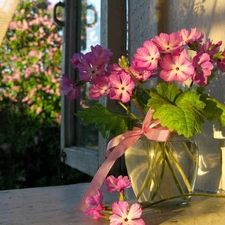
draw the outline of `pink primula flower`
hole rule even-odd
[[[112,64],[109,64],[107,68],[107,71],[109,74],[114,73],[115,75],[115,73],[119,74],[123,71],[126,71],[121,67],[120,66],[120,65],[116,63]]]
[[[155,36],[152,41],[158,48],[161,54],[162,53],[171,53],[179,49],[182,44],[182,37],[179,31],[169,34],[163,33],[158,34],[160,35],[159,36]]]
[[[104,76],[106,73],[105,69],[105,65],[101,58],[97,58],[90,52],[88,53],[86,53],[83,58],[82,63],[78,64],[79,74],[81,80],[87,82],[91,82],[89,83],[94,84],[98,77]]]
[[[110,99],[113,99],[121,101],[124,103],[130,101],[130,97],[135,86],[135,84],[133,80],[130,76],[130,75],[123,71],[119,74],[112,74],[109,76],[110,86],[110,91],[109,93]]]
[[[207,83],[207,76],[211,75],[211,70],[213,69],[213,65],[210,61],[210,57],[209,54],[201,52],[200,51],[193,59],[193,65],[195,70],[194,73],[193,78],[192,76],[193,82],[194,82],[198,84],[200,86],[205,86]]]
[[[180,32],[182,37],[183,43],[183,45],[185,45],[191,42],[194,42],[195,41],[199,43],[203,41],[202,40],[204,36],[204,34],[200,32],[197,28],[191,28],[191,32],[189,34],[189,31],[185,29],[182,29]]]
[[[164,80],[168,82],[173,81],[173,80],[181,82],[185,81],[193,75],[194,71],[194,69],[192,63],[188,59],[187,53],[185,49],[184,49],[179,53],[177,53],[177,52],[171,55],[172,54],[167,54],[160,63],[160,65],[162,69],[160,72],[159,76]]]
[[[97,194],[95,195],[90,195],[88,198],[87,196],[85,203],[86,201],[86,204],[94,206],[101,205],[102,205],[103,197],[103,191],[99,189]]]
[[[223,72],[225,72],[225,51],[221,53],[221,54],[223,58],[217,61],[217,67]]]
[[[152,76],[154,71],[148,70],[144,68],[138,67],[137,64],[138,64],[137,60],[133,60],[132,62],[132,66],[129,68],[131,72],[135,77],[138,80],[142,82],[146,81],[150,76]]]
[[[131,182],[129,178],[127,177],[129,176],[120,176],[117,178],[116,179],[113,175],[109,176],[105,179],[105,183],[106,189],[108,192],[112,192],[116,191],[120,192],[120,191],[125,189],[126,188],[130,188],[131,186]]]
[[[77,68],[77,67],[81,62],[82,64],[83,56],[85,56],[81,53],[74,53],[71,59],[71,61],[73,68]]]
[[[110,60],[111,55],[112,57],[112,52],[108,49],[104,49],[101,45],[97,45],[95,46],[91,46],[91,51],[93,55],[97,58],[100,58],[104,63],[108,63]]]
[[[160,54],[158,49],[153,43],[151,40],[148,40],[143,43],[143,47],[141,47],[137,49],[137,53],[134,54],[134,62],[132,62],[133,66],[135,63],[136,67],[137,67],[146,69],[152,71],[156,69],[158,64],[158,60],[160,59]]]
[[[219,51],[220,46],[222,45],[222,41],[217,42],[219,43],[214,44],[210,41],[208,41],[204,44],[200,44],[198,47],[198,52],[204,52],[209,54],[211,58],[215,53],[216,55]]]
[[[85,203],[90,206],[89,207],[85,212],[85,215],[89,216],[92,215],[94,219],[105,218],[105,215],[100,212],[105,209],[104,205],[102,204],[103,198],[103,192],[102,190],[98,190],[98,193],[96,195],[92,195],[87,198],[86,199]]]
[[[139,204],[137,203],[132,204],[130,208],[129,209],[129,204],[125,201],[123,201],[113,202],[112,207],[113,215],[112,215],[109,217],[110,221],[110,225],[145,225],[145,224],[144,220],[140,218],[142,215],[142,210]]]
[[[96,79],[95,84],[93,85],[89,88],[90,92],[90,94],[89,94],[92,99],[96,100],[105,95],[108,95],[109,94],[110,86],[108,77],[104,76],[103,77]]]
[[[69,100],[77,99],[80,93],[80,91],[79,87],[77,87],[65,74],[62,76],[61,85],[61,89],[67,97],[68,101]]]
[[[101,213],[101,209],[102,210],[104,209],[98,206],[95,207],[91,208],[89,208],[85,211],[85,215],[89,216],[93,215],[93,219],[97,220],[97,219],[101,218],[105,218],[105,215]]]

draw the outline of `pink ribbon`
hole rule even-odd
[[[169,139],[170,131],[166,128],[161,126],[155,127],[160,124],[160,120],[152,120],[152,114],[155,110],[150,109],[147,114],[144,120],[141,128],[136,127],[131,131],[126,132],[113,138],[108,144],[106,154],[107,158],[97,171],[83,197],[80,203],[78,204],[77,209],[84,211],[89,207],[85,202],[86,198],[91,195],[95,195],[100,187],[101,187],[106,177],[116,160],[117,159],[124,154],[127,149],[132,145],[144,134],[149,140],[153,140],[159,142],[165,142]],[[113,152],[109,150],[113,148]]]

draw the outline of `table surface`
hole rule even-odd
[[[77,205],[88,186],[87,182],[82,184],[69,185],[63,186],[49,187],[35,188],[12,190],[0,191],[0,224],[3,225],[78,225],[91,225],[89,224],[102,225],[109,224],[109,222],[104,220],[94,220],[90,217],[85,216],[83,212],[76,210],[76,205]],[[170,205],[163,205],[144,209],[143,214],[143,218],[147,225],[159,225],[157,224],[170,225],[174,224],[181,225],[187,224],[196,225],[221,225],[225,224],[225,199],[219,198],[214,198],[196,197],[192,199],[191,203],[183,207]],[[105,204],[110,204],[114,201],[117,200],[116,195],[105,193]],[[128,192],[127,200],[134,203],[135,199],[132,192]]]

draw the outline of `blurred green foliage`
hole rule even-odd
[[[0,137],[0,190],[18,188],[22,188],[65,184],[89,181],[90,177],[81,173],[74,169],[68,167],[61,162],[60,157],[60,84],[62,52],[62,43],[61,28],[54,24],[52,17],[52,11],[51,4],[44,0],[23,0],[19,6],[10,24],[5,38],[0,48]]]

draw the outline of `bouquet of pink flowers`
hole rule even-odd
[[[216,120],[223,126],[225,125],[225,106],[217,100],[204,93],[205,88],[216,75],[217,70],[225,72],[225,51],[220,51],[221,41],[215,44],[210,40],[203,43],[204,34],[195,28],[190,31],[183,29],[170,34],[162,33],[150,40],[144,42],[142,47],[138,48],[130,64],[127,58],[123,56],[119,59],[118,64],[110,64],[111,51],[100,46],[91,46],[91,51],[85,54],[79,53],[75,53],[71,59],[72,67],[79,69],[79,80],[73,81],[69,79],[66,75],[63,75],[61,89],[66,95],[69,101],[78,98],[80,91],[80,87],[86,83],[90,83],[89,94],[90,98],[96,100],[104,96],[117,101],[124,111],[116,112],[108,109],[99,103],[94,106],[77,113],[84,123],[95,123],[104,137],[108,137],[110,133],[114,135],[120,134],[132,129],[135,123],[143,121],[147,112],[150,108],[154,110],[152,118],[161,120],[161,125],[186,137],[190,137],[197,133],[201,133],[201,127],[205,120],[211,121]],[[148,87],[148,80],[160,78],[160,81],[156,87]],[[140,112],[137,116],[130,109],[130,102],[134,103]],[[191,51],[195,53],[192,58],[187,55]]]

